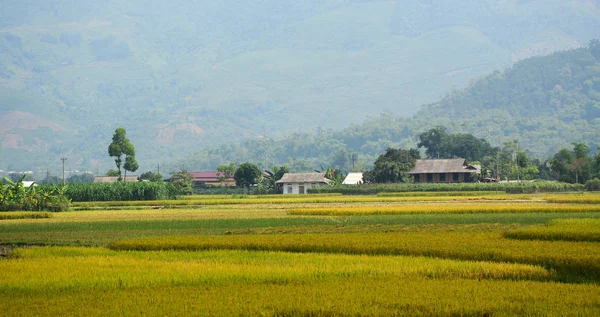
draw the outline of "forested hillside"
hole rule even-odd
[[[437,101],[453,88],[462,89],[474,79],[505,68],[524,58],[579,47],[600,36],[600,4],[597,0],[525,1],[520,0],[404,1],[323,0],[315,1],[268,0],[254,1],[161,1],[115,0],[102,1],[81,0],[5,0],[0,5],[0,169],[59,169],[60,157],[67,156],[71,168],[107,170],[113,164],[106,151],[116,127],[124,127],[137,150],[137,157],[142,169],[174,161],[191,153],[222,144],[232,145],[249,138],[294,138],[294,133],[307,133],[329,145],[318,156],[328,156],[332,149],[347,148],[374,154],[390,142],[404,142],[418,127],[407,127],[398,134],[375,138],[356,124],[380,126],[377,131],[404,119],[381,123],[376,119],[384,109],[397,117],[407,118],[417,113],[421,105]],[[278,155],[300,158],[305,154],[299,144],[298,151],[278,154],[274,151],[266,161],[279,161]],[[356,138],[340,136],[340,145],[332,144],[330,129],[338,130],[349,126],[347,130],[333,135],[356,135]],[[218,154],[197,166],[207,168],[226,154]],[[234,157],[239,162],[251,154]]]
[[[438,102],[426,106],[409,120],[386,112],[359,125],[353,125],[339,132],[321,131],[315,136],[304,134],[295,134],[279,141],[261,139],[249,140],[237,145],[224,146],[197,153],[179,164],[194,169],[209,168],[225,162],[256,161],[267,167],[274,164],[288,164],[292,170],[311,170],[320,166],[328,166],[351,170],[354,156],[354,169],[368,168],[387,147],[416,147],[419,140],[417,135],[435,126],[444,126],[451,132],[467,132],[486,139],[494,146],[518,139],[522,149],[527,149],[531,156],[544,160],[562,148],[571,148],[570,142],[583,142],[595,150],[600,144],[600,42],[594,39],[588,47],[561,52],[542,57],[533,57],[517,63],[505,72],[495,72],[475,82],[465,89],[453,91]]]

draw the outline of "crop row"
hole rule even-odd
[[[0,292],[32,292],[42,290],[86,289],[95,288],[110,289],[119,286],[128,288],[163,285],[206,284],[221,284],[229,282],[273,283],[284,282],[309,283],[316,280],[335,279],[342,277],[363,277],[405,279],[409,278],[470,279],[553,280],[553,273],[538,266],[518,264],[458,261],[421,257],[344,255],[340,254],[302,254],[279,252],[239,251],[240,250],[197,252],[165,251],[143,252],[119,252],[101,248],[54,247],[14,250],[15,259],[0,262]],[[47,271],[53,274],[36,274],[41,271]]]
[[[445,316],[599,316],[600,287],[593,284],[569,284],[549,282],[525,281],[414,278],[410,279],[355,277],[344,278],[319,280],[305,283],[280,281],[268,283],[254,283],[241,279],[237,282],[218,285],[203,284],[189,285],[153,286],[134,288],[116,287],[109,290],[95,289],[80,291],[6,293],[0,292],[0,309],[4,316],[243,316]]]
[[[161,206],[165,207],[182,206],[230,205],[252,205],[301,204],[353,203],[378,203],[401,202],[438,201],[459,201],[482,200],[530,200],[538,197],[530,195],[500,195],[478,196],[426,196],[422,197],[414,196],[383,197],[377,196],[306,196],[284,197],[280,196],[257,199],[258,198],[225,198],[166,200],[144,201],[113,201],[91,202],[81,202],[73,203],[73,207],[81,209],[88,208],[87,209],[123,206]]]
[[[473,315],[534,315],[540,312],[550,315],[595,315],[599,312],[600,286],[593,284],[569,284],[547,281],[557,278],[554,273],[533,265],[448,260],[424,257],[384,256],[246,251],[242,250],[193,252],[168,251],[142,252],[113,251],[102,248],[56,247],[15,249],[15,257],[0,262],[0,309],[4,316],[111,315],[228,315],[261,316],[366,315],[389,316],[405,315],[440,316]]]
[[[594,194],[587,194],[585,195],[560,195],[548,196],[544,197],[545,200],[552,203],[568,203],[591,204],[600,204],[600,195]]]
[[[591,241],[600,242],[600,219],[556,219],[543,226],[530,227],[513,230],[505,233],[504,236],[508,238],[527,240],[545,240],[554,241],[558,240],[571,241]]]
[[[68,185],[65,195],[74,202],[124,201],[141,200],[151,200],[174,199],[179,193],[177,189],[173,184],[165,182],[117,182],[115,183],[77,183]]]
[[[4,212],[0,213],[0,220],[26,219],[34,219],[51,218],[52,214],[48,212]]]
[[[288,215],[326,215],[330,216],[353,215],[382,215],[415,214],[452,213],[460,214],[469,213],[548,213],[571,212],[600,212],[600,206],[591,205],[569,204],[522,203],[509,203],[504,202],[500,203],[443,203],[421,204],[403,204],[383,206],[361,206],[309,208],[294,208],[287,211]]]
[[[341,193],[345,195],[364,195],[375,194],[383,192],[427,192],[460,191],[504,191],[508,193],[530,193],[553,192],[575,192],[584,190],[584,185],[553,182],[535,182],[531,183],[467,183],[445,184],[440,183],[434,184],[427,184],[423,183],[417,184],[375,184],[347,185],[332,187],[334,186],[325,186],[309,189],[309,193]]]
[[[201,250],[224,249],[283,251],[292,252],[316,252],[377,255],[414,255],[467,260],[507,262],[514,262],[538,265],[557,270],[564,279],[583,279],[600,277],[600,249],[596,243],[587,242],[541,241],[512,240],[503,238],[502,233],[448,232],[408,232],[400,233],[387,233],[325,234],[283,235],[206,236],[170,237],[143,238],[126,240],[113,243],[109,247],[115,250]]]

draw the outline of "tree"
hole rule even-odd
[[[448,136],[446,132],[446,127],[438,126],[420,134],[419,133],[420,142],[417,144],[418,148],[425,147],[426,149],[426,153],[429,158],[443,158],[447,156],[447,150],[445,147],[448,143]]]
[[[139,167],[139,166],[135,158],[135,156],[131,155],[132,156],[127,155],[129,156],[126,156],[124,167],[125,173],[125,181],[126,179],[126,172],[128,171],[135,172]]]
[[[25,173],[21,174],[17,173],[10,173],[8,176],[8,180],[9,178],[12,182],[16,183],[20,181],[33,181],[34,179],[32,174],[30,173]]]
[[[134,158],[129,160],[129,164],[126,158],[135,156],[135,149],[126,136],[126,130],[123,128],[117,128],[113,136],[112,141],[108,148],[109,157],[110,156],[115,158],[115,163],[119,172],[119,180],[122,180],[121,174],[121,167],[123,163],[123,155],[125,155],[125,171],[135,168],[133,171],[137,170],[138,166]]]
[[[190,195],[193,193],[192,182],[192,177],[186,170],[182,169],[178,171],[171,172],[171,177],[170,181],[182,194],[186,195]]]
[[[151,171],[147,171],[149,172],[142,173],[140,177],[141,180],[145,180],[153,182],[157,182],[162,181],[162,176],[159,172],[155,173]]]
[[[113,177],[121,175],[119,174],[121,173],[117,170],[113,169],[110,169],[106,172],[106,176],[110,176]]]
[[[68,183],[93,183],[95,178],[93,174],[91,173],[82,173],[84,174],[74,175],[70,176],[68,179]]]
[[[592,39],[589,44],[589,50],[592,55],[596,58],[596,60],[600,61],[600,40],[596,39]]]
[[[586,144],[573,142],[573,151],[564,148],[554,155],[554,156],[550,163],[553,174],[561,181],[573,183],[585,183],[592,175],[593,164],[594,160],[588,156],[590,152],[590,148]]]
[[[408,149],[410,150],[400,149],[388,148],[385,153],[379,156],[375,162],[373,170],[365,172],[364,176],[365,182],[385,183],[406,182],[410,181],[408,173],[414,166],[416,160],[420,158],[419,150],[415,149]]]
[[[252,163],[244,163],[239,166],[234,175],[234,177],[237,186],[243,187],[247,187],[248,193],[250,190],[250,186],[258,183],[261,176],[261,172],[257,165]]]
[[[231,163],[227,165],[219,165],[217,168],[217,179],[221,184],[223,187],[225,184],[225,182],[233,177],[236,170],[235,165],[234,163]]]
[[[438,126],[420,134],[420,141],[417,145],[419,148],[426,147],[426,153],[429,158],[450,158],[457,157],[464,158],[468,161],[477,161],[482,160],[484,156],[491,155],[494,150],[490,144],[484,139],[479,139],[468,133],[447,134],[444,127]]]
[[[289,169],[285,166],[278,167],[274,165],[272,171],[264,171],[268,176],[264,177],[261,183],[263,184],[266,189],[270,192],[275,194],[279,194],[283,193],[283,188],[275,183],[282,178],[285,173],[289,173]]]

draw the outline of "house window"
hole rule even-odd
[[[305,194],[305,187],[304,185],[300,185],[299,188],[299,194]]]
[[[441,173],[440,172],[439,177],[440,182],[446,182],[446,175],[445,173]]]
[[[419,174],[415,174],[414,177],[414,181],[415,183],[419,183],[420,181],[420,176]]]
[[[453,173],[453,182],[459,182],[459,173]]]
[[[287,188],[287,192],[288,194],[292,194],[293,192],[293,187],[290,185],[288,185]]]
[[[427,182],[433,182],[433,174],[427,174]]]

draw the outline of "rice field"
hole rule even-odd
[[[184,200],[166,201],[76,203],[78,210],[59,213],[0,213],[0,310],[3,316],[48,316],[65,315],[98,316],[181,315],[214,316],[458,316],[570,316],[600,316],[600,205],[574,200],[557,202],[551,199],[591,197],[595,195],[565,194],[548,196],[498,193],[425,193],[343,196],[338,194],[295,196],[264,196],[228,195],[194,196]]]
[[[600,242],[600,219],[555,219],[545,225],[518,229],[509,231],[505,233],[505,237],[514,239],[529,240],[542,240],[555,241],[559,240],[566,241],[581,241]]]

